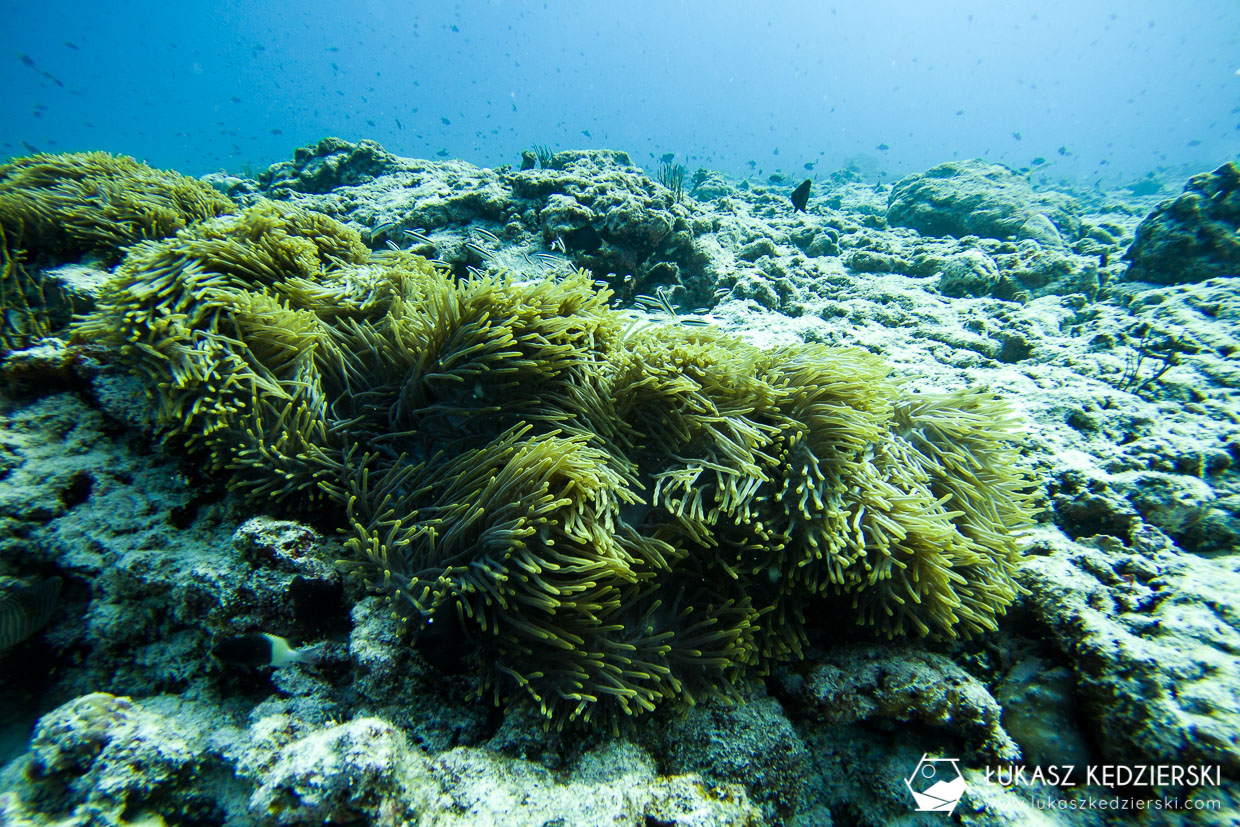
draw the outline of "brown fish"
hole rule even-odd
[[[809,197],[811,185],[811,180],[807,179],[798,186],[791,195],[791,200],[796,212],[797,211],[805,212]]]

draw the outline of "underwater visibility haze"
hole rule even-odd
[[[949,160],[981,157],[1017,168],[1043,166],[1050,177],[1125,184],[1161,167],[1206,167],[1240,148],[1239,12],[1226,0],[1002,4],[974,2],[776,3],[759,13],[749,3],[635,2],[614,9],[598,4],[494,1],[456,4],[292,2],[167,4],[153,2],[8,4],[0,44],[6,60],[0,151],[8,155],[97,149],[118,152],[189,174],[263,167],[324,136],[374,140],[402,156],[434,158],[439,151],[486,167],[515,162],[520,150],[540,143],[555,149],[624,149],[643,167],[672,152],[677,162],[738,176],[782,174],[790,179],[859,162],[893,178]]]
[[[931,825],[1223,825],[1240,821],[1240,5],[1229,2],[1034,3],[531,3],[8,3],[0,42],[0,746],[0,825]]]

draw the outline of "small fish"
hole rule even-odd
[[[660,162],[667,164],[671,163],[675,157],[675,153],[669,153],[671,152],[663,154],[660,158]]]
[[[475,228],[475,232],[496,243],[501,243],[500,239],[495,234],[484,228]]]
[[[731,296],[731,289],[724,287],[715,290],[713,295],[717,298],[725,298]]]
[[[589,130],[581,130],[581,134],[587,138],[592,140],[592,136]]]
[[[565,263],[564,259],[558,256],[539,252],[534,254],[535,257],[545,262],[555,265]]]
[[[461,654],[466,651],[466,637],[454,612],[445,611],[440,618],[432,614],[427,617],[415,640],[415,647],[425,660],[445,674],[458,674],[464,672],[466,667]]]
[[[371,237],[373,238],[386,233],[397,226],[397,221],[387,221],[373,227],[371,231]]]
[[[37,66],[33,59],[24,53],[18,53],[19,60],[27,67],[37,70]]]
[[[682,317],[678,319],[679,323],[686,326],[701,327],[711,326],[711,322],[703,319],[691,317]]]
[[[1066,156],[1070,154],[1070,153],[1066,146],[1062,146],[1058,148],[1057,153],[1061,156]]]
[[[448,149],[444,148],[436,152],[437,157],[448,157],[449,154]]]
[[[414,229],[407,229],[404,233],[416,241],[434,246],[435,242],[422,231]]]
[[[556,251],[567,254],[567,252],[565,244],[561,236],[556,236],[550,247],[552,251]]]
[[[312,665],[320,662],[323,643],[307,646],[300,649],[293,648],[285,638],[265,633],[251,633],[222,640],[213,647],[212,654],[217,660],[249,669],[258,669],[267,667],[282,668],[297,663]]]
[[[385,240],[386,245],[390,250],[399,252],[402,249],[395,242],[390,239]]]
[[[403,125],[400,120],[401,119],[395,118],[395,122],[398,128],[398,130],[402,130],[403,132]]]
[[[1196,147],[1202,144],[1201,140],[1194,139],[1188,141],[1187,144],[1190,147]]]
[[[476,254],[485,260],[490,258],[492,254],[484,248],[472,241],[467,241],[464,245],[466,249]]]
[[[450,126],[451,122],[448,118],[441,116],[441,120],[442,124],[446,126]]]
[[[452,265],[448,262],[440,258],[433,258],[428,260],[428,261],[432,266],[444,268],[450,270],[452,269]]]
[[[58,605],[62,582],[60,577],[52,577],[32,586],[17,588],[0,598],[0,652],[10,648],[32,636],[47,624]]]
[[[592,281],[593,286],[599,289],[606,289],[610,288],[610,284],[606,281],[596,279]]]
[[[809,199],[811,186],[811,179],[805,179],[794,191],[791,196],[791,201],[794,207],[794,211],[805,212],[807,204]]]
[[[665,287],[659,286],[656,290],[656,295],[660,303],[663,310],[674,316],[677,315],[677,311],[671,303]]]
[[[279,136],[283,134],[282,130],[277,128],[273,128],[268,131],[274,136]]]
[[[803,166],[805,170],[809,171],[813,171],[815,166],[816,162],[806,162]]]
[[[485,271],[477,267],[471,265],[467,265],[466,270],[472,275],[479,279],[483,278],[487,275]]]
[[[1014,140],[1021,141],[1023,137],[1021,133],[1015,131],[1011,133]]]
[[[886,143],[880,143],[876,148],[880,151],[887,152],[890,148]]]
[[[70,41],[64,41],[64,45],[69,48],[76,51],[80,48],[74,43]]]
[[[1038,166],[1046,163],[1046,158],[1039,156],[1033,159],[1031,163],[1035,166]]]

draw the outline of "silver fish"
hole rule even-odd
[[[484,248],[477,244],[469,240],[464,246],[469,250],[475,253],[485,260],[491,258],[492,254]]]

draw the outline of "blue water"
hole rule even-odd
[[[638,163],[651,168],[668,152],[691,169],[701,165],[736,175],[808,177],[851,163],[876,175],[899,176],[953,158],[980,156],[1016,167],[1043,167],[1046,178],[1124,184],[1156,170],[1171,178],[1240,156],[1240,2],[1234,0],[1011,2],[593,2],[245,2],[50,2],[4,3],[0,42],[0,156],[93,149],[123,153],[191,174],[265,166],[326,135],[375,139],[400,156],[461,158],[485,167],[518,162],[520,150],[540,143],[555,149],[606,147],[627,150]]]

